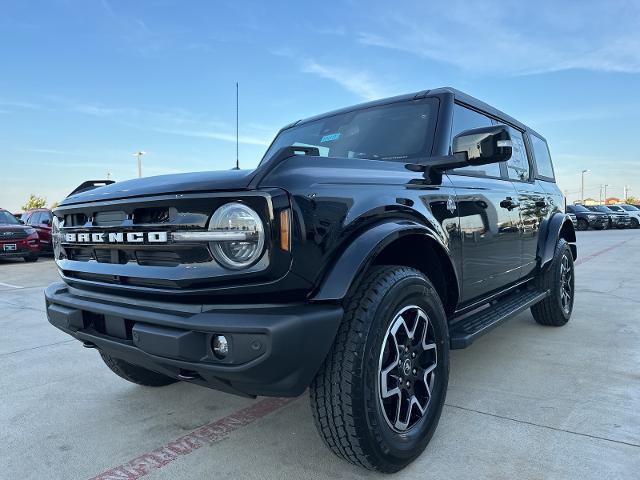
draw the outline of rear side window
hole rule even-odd
[[[530,175],[529,163],[522,133],[511,126],[508,126],[512,142],[512,156],[507,162],[507,169],[510,180],[529,181]]]
[[[537,169],[538,175],[554,181],[554,172],[552,162],[546,141],[535,135],[531,134],[530,136]]]

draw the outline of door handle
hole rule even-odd
[[[511,210],[515,208],[516,208],[517,204],[513,201],[512,197],[506,197],[505,199],[500,202],[500,206],[510,211]]]

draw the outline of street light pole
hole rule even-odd
[[[605,184],[603,185],[604,189],[604,203],[606,206],[607,202],[607,188],[609,185],[607,184]]]
[[[585,173],[587,173],[591,171],[588,169],[583,169],[581,173],[581,199],[583,206],[584,204],[584,177]]]
[[[142,176],[142,168],[141,157],[147,153],[144,151],[139,151],[132,154],[132,155],[137,157],[138,177],[139,178],[143,177]]]
[[[603,185],[600,185],[599,200],[599,205],[602,205],[603,201],[603,196],[602,198],[603,192]]]

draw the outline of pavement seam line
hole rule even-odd
[[[621,444],[633,447],[640,448],[640,444],[632,443],[589,434],[564,429],[547,425],[539,424],[528,421],[500,415],[451,404],[445,403],[446,406],[470,412],[501,419],[512,421],[518,423],[537,427],[570,434],[609,442],[619,444]]]
[[[633,240],[633,237],[628,239],[624,240],[608,247],[602,250],[601,250],[582,258],[578,258],[575,262],[575,265],[578,266],[591,260],[596,257],[613,250]]]
[[[42,348],[69,343],[78,341],[76,339],[72,339],[70,340],[66,340],[38,346],[32,347],[27,348],[14,351],[2,353],[0,353],[0,357],[6,356],[27,351],[30,351]]]

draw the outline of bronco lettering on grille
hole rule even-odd
[[[66,233],[64,236],[64,243],[113,243],[117,244],[122,243],[144,243],[145,241],[149,243],[166,243],[168,240],[168,232],[112,232],[90,233],[81,232],[83,233]]]

